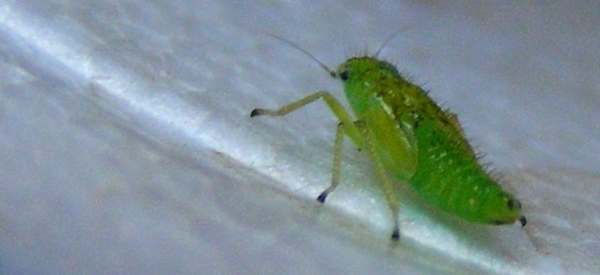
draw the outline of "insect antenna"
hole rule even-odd
[[[399,33],[408,29],[408,27],[404,27],[396,31],[389,36],[384,41],[375,53],[373,57],[377,58],[384,47],[396,37]]]
[[[336,72],[332,70],[322,62],[314,56],[312,54],[295,43],[291,41],[279,36],[274,34],[266,33],[269,36],[287,44],[300,51],[308,56],[314,61],[322,68],[329,73],[330,76],[336,78],[337,76]]]

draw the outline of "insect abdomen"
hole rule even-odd
[[[445,211],[473,222],[498,224],[511,223],[517,219],[519,214],[517,207],[518,201],[514,200],[502,190],[478,163],[469,147],[464,145],[459,137],[459,133],[437,121],[422,120],[418,125],[415,133],[418,147],[418,161],[415,175],[410,180],[412,187],[427,201]],[[470,152],[462,152],[467,149]]]

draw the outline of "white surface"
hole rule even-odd
[[[394,273],[591,274],[600,272],[599,156],[600,126],[597,121],[600,102],[599,5],[584,3],[509,5],[381,2],[377,5],[310,2],[255,5],[238,3],[183,1],[18,1],[0,1],[0,274],[153,274],[182,273],[303,274]],[[389,34],[406,27],[405,31],[387,45],[381,54],[430,90],[432,96],[458,113],[469,137],[503,175],[507,186],[521,199],[529,224],[523,230],[516,225],[503,227],[475,226],[448,217],[407,195],[401,216],[401,243],[390,245],[391,218],[366,157],[346,145],[341,186],[322,207],[313,200],[329,181],[335,121],[321,102],[284,118],[247,118],[254,107],[278,107],[313,91],[327,89],[342,98],[341,87],[306,56],[264,33],[276,34],[296,42],[332,67],[356,53],[376,49]]]

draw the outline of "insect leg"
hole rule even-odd
[[[363,137],[365,145],[372,159],[375,166],[377,172],[380,178],[382,189],[386,198],[388,205],[392,211],[394,224],[393,231],[391,238],[394,240],[398,240],[400,236],[399,231],[399,202],[394,190],[392,183],[389,178],[385,169],[384,165],[378,152],[373,143],[373,141],[368,129],[363,121],[359,120],[354,123],[354,124],[359,130]]]
[[[341,104],[328,91],[319,91],[287,105],[277,110],[256,108],[251,112],[250,117],[253,117],[261,115],[276,116],[283,116],[315,101],[321,98],[325,101],[330,109],[341,123],[348,125],[353,125],[353,120],[349,114]],[[355,127],[344,127],[346,128],[344,132],[350,137],[359,148],[362,148],[362,140],[361,135]]]
[[[331,185],[326,189],[318,196],[317,201],[324,203],[328,195],[339,185],[340,179],[340,170],[342,150],[342,143],[343,141],[345,128],[343,122],[341,122],[338,124],[334,144],[334,151],[333,155],[334,155],[332,172],[332,176]]]

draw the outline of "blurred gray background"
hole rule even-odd
[[[265,1],[260,4],[232,1],[58,1],[0,0],[0,270],[2,274],[460,274],[599,274],[600,189],[598,108],[600,104],[600,4],[596,1],[511,2],[380,1],[362,4],[345,1]],[[400,34],[383,47],[381,55],[426,89],[434,99],[458,114],[469,139],[501,176],[503,185],[521,199],[529,224],[498,227],[469,224],[437,211],[404,190],[401,220],[402,237],[398,244],[389,243],[392,221],[368,158],[346,142],[343,158],[342,184],[321,207],[314,200],[330,181],[335,120],[323,103],[316,103],[284,118],[248,118],[249,112],[255,107],[276,108],[317,90],[328,90],[344,101],[340,83],[330,78],[310,57],[267,35],[274,34],[296,42],[331,68],[357,54],[374,53],[388,36],[401,29]]]

